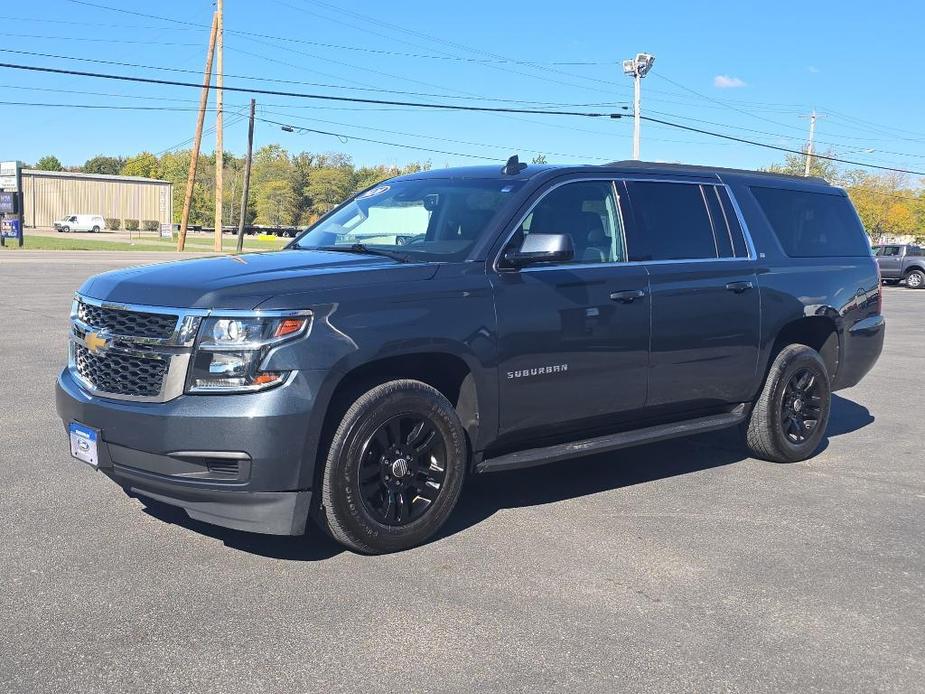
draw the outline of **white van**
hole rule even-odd
[[[103,217],[98,215],[67,215],[60,220],[53,223],[54,228],[59,232],[99,232],[106,226]]]

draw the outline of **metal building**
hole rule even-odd
[[[69,214],[90,214],[122,220],[123,228],[125,219],[155,220],[161,223],[172,223],[172,182],[139,177],[50,171],[22,169],[24,223],[26,227],[51,227],[53,222]]]

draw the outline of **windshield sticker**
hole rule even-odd
[[[381,185],[383,186],[378,186],[360,195],[357,199],[363,199],[375,196],[382,194],[386,192],[391,188],[387,185]]]

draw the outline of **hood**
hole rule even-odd
[[[317,288],[325,289],[399,281],[425,280],[434,276],[437,264],[405,264],[384,257],[325,251],[285,250],[271,252],[189,259],[111,271],[89,278],[80,289],[80,293],[99,300],[157,306],[192,308],[221,308],[249,310],[275,295],[307,291]]]

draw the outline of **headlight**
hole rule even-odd
[[[270,348],[305,334],[310,323],[310,317],[305,315],[280,317],[205,318],[200,325],[187,383],[187,393],[218,392],[222,393],[258,391],[282,383],[288,375],[289,371],[265,371],[261,367]]]

